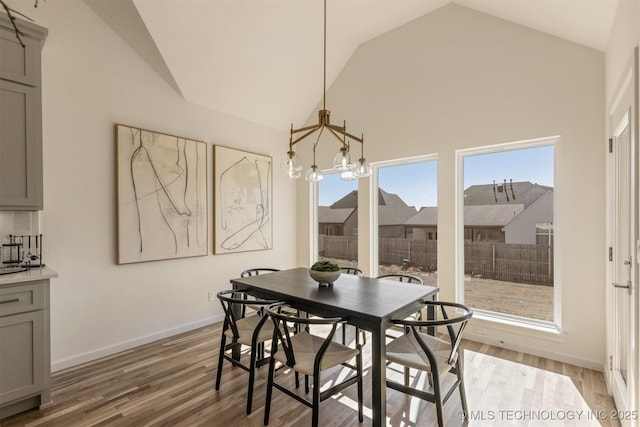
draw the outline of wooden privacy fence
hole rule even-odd
[[[465,242],[465,273],[477,277],[523,283],[554,285],[553,247],[546,245],[518,244],[473,242]]]
[[[357,236],[334,236],[324,235],[320,234],[318,241],[318,252],[320,257],[333,258],[349,260],[357,260]]]
[[[501,243],[465,242],[464,252],[465,274],[483,278],[523,283],[553,285],[554,280],[553,247],[544,245],[513,244]],[[409,264],[427,271],[434,271],[437,267],[437,241],[431,240],[418,240],[399,238],[379,238],[379,264],[387,264],[402,265],[407,259]],[[353,260],[357,260],[357,236],[335,236],[319,235],[319,253],[321,257]]]
[[[435,270],[437,266],[437,241],[429,240],[418,240],[399,238],[379,238],[379,264],[388,264],[403,265],[404,260],[409,260],[411,265],[415,265],[424,269]],[[319,256],[321,257],[352,260],[357,260],[357,236],[341,236],[319,235],[318,244]]]
[[[426,271],[435,271],[437,268],[437,241],[433,240],[418,240],[399,238],[379,238],[379,249],[378,256],[380,264],[388,264],[403,265],[406,259],[409,264],[423,269]]]

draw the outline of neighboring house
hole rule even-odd
[[[384,190],[380,189],[378,198],[379,202],[378,211],[378,237],[393,237],[406,238],[410,232],[405,225],[406,221],[413,217],[417,212],[416,208],[412,206],[408,206],[398,195],[385,192]]]
[[[333,209],[328,206],[318,206],[318,234],[323,235],[339,236],[348,235],[352,235],[351,232],[345,235],[345,228],[352,230],[357,227],[357,211],[353,208],[339,208]]]
[[[524,204],[509,204],[464,206],[464,241],[505,242],[505,235],[501,228],[524,210]]]
[[[506,180],[501,183],[486,184],[480,185],[470,185],[464,192],[464,206],[481,205],[518,204],[529,204],[551,187],[543,186],[526,181],[520,182],[506,182]]]
[[[413,239],[420,240],[437,240],[437,225],[438,207],[422,207],[418,213],[408,220],[405,224],[408,230],[410,230]]]
[[[352,236],[358,234],[357,211],[357,190],[354,190],[330,206],[318,206],[318,234]],[[379,189],[378,196],[378,213],[379,237],[406,237],[406,221],[417,213],[415,207],[409,206],[397,195]]]
[[[549,245],[553,243],[553,190],[549,189],[526,205],[524,210],[502,228],[505,238],[505,243],[524,244],[540,244]]]
[[[505,226],[521,215],[522,219],[509,228],[509,233],[513,240],[524,239],[524,236],[533,236],[533,243],[536,243],[536,224],[546,229],[549,234],[547,223],[552,223],[553,207],[545,203],[534,203],[540,198],[548,193],[552,193],[552,188],[528,182],[504,182],[499,184],[472,185],[464,191],[464,240],[469,241],[502,242],[513,243],[525,243],[520,241],[508,242],[506,235]],[[417,214],[406,222],[407,228],[415,239],[437,240],[437,207],[427,207],[421,209]],[[537,212],[529,215],[523,215],[530,206]],[[537,222],[532,223],[524,218],[537,218]]]
[[[500,204],[496,205],[486,205],[464,206],[465,228],[464,226],[465,240],[472,241],[487,241],[504,242],[504,234],[501,230],[504,225],[508,223],[515,217],[522,212],[524,208],[523,204]],[[406,222],[407,229],[409,229],[412,234],[413,239],[424,240],[437,240],[437,207],[424,207],[417,214]]]

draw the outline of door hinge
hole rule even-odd
[[[613,153],[613,138],[609,138],[609,153]]]
[[[613,248],[611,247],[609,247],[609,261],[612,262],[613,260]]]
[[[609,357],[609,370],[612,371],[613,369],[613,357],[611,354]]]

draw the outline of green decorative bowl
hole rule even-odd
[[[335,280],[337,280],[341,274],[341,271],[318,271],[309,269],[309,274],[312,279],[319,283],[320,286],[331,286]]]

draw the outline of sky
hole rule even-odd
[[[471,185],[484,184],[501,183],[505,180],[526,181],[554,187],[553,145],[545,146],[469,156],[464,158],[464,189]],[[437,205],[437,160],[404,165],[383,167],[379,168],[379,187],[388,192],[399,195],[409,206],[421,207]],[[339,174],[325,174],[324,180],[319,183],[319,206],[328,206],[352,191],[357,189],[357,181],[343,181],[339,178]]]

